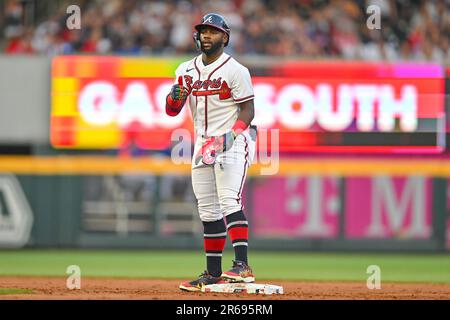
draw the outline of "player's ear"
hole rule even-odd
[[[224,46],[227,42],[228,40],[228,34],[225,33],[223,38],[222,38]]]

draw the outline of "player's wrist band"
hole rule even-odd
[[[247,129],[248,125],[243,121],[239,119],[235,122],[235,123],[233,127],[232,126],[232,131],[234,131],[236,135],[236,136],[243,132],[243,131]]]

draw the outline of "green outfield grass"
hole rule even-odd
[[[397,282],[421,282],[450,283],[450,254],[390,254],[296,253],[252,252],[249,261],[254,270],[258,280],[273,279],[320,281],[365,281],[368,276],[366,272],[368,265],[378,265],[381,269],[382,281]],[[69,265],[78,265],[81,269],[81,275],[88,277],[121,277],[144,278],[192,278],[203,271],[205,258],[202,252],[184,251],[131,251],[65,250],[23,250],[13,251],[5,250],[0,252],[0,276],[12,275],[25,276],[66,276],[66,270]],[[228,251],[224,254],[223,265],[225,270],[229,267],[233,258],[232,252]]]
[[[33,293],[33,291],[28,289],[24,289],[6,288],[0,288],[0,295],[4,295],[21,294],[28,294]]]

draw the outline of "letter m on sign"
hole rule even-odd
[[[373,177],[372,184],[372,191],[371,222],[366,232],[366,236],[371,237],[387,237],[392,236],[396,237],[417,238],[423,238],[430,236],[430,227],[428,226],[426,212],[426,202],[427,198],[425,181],[425,177],[412,176],[402,179],[403,184],[394,184],[394,178],[386,176]]]

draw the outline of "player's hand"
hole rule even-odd
[[[175,101],[183,101],[187,98],[188,92],[188,90],[178,84],[176,84],[172,86],[170,93],[170,97]]]
[[[214,164],[216,158],[218,154],[230,150],[232,146],[237,135],[233,130],[232,130],[218,137],[211,137],[207,138],[205,142],[202,146],[195,158],[195,164],[198,164],[201,160],[204,164],[209,165]]]
[[[183,80],[182,76],[178,76],[178,83],[172,86],[170,93],[166,96],[166,113],[170,116],[176,116],[180,112],[184,105],[186,101],[189,94],[188,89],[183,86]]]
[[[235,138],[236,140],[237,135],[235,131],[234,130],[230,130],[230,131],[224,134],[220,137],[218,137],[218,138],[220,142],[223,147],[223,152],[230,150],[233,145]]]
[[[196,165],[200,163],[201,160],[205,165],[210,165],[214,164],[217,154],[220,148],[220,146],[218,145],[215,137],[208,137],[200,149],[195,157],[195,163]]]

